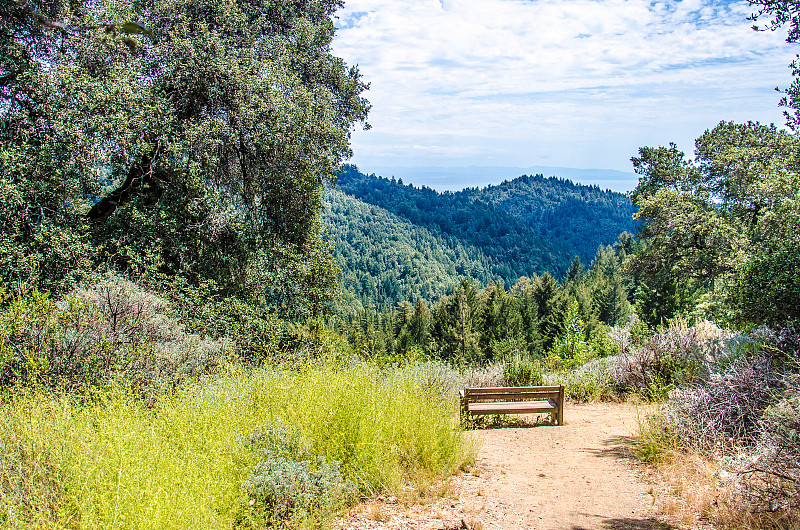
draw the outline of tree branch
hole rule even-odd
[[[95,204],[87,213],[87,217],[94,222],[103,221],[112,215],[117,208],[126,204],[143,192],[149,192],[160,191],[160,187],[154,177],[152,168],[156,147],[151,152],[143,155],[140,160],[131,166],[124,182],[116,189]]]
[[[26,0],[15,0],[18,5],[35,21],[41,26],[58,30],[75,35],[89,31],[100,29],[104,29],[106,33],[110,33],[116,35],[120,33],[127,35],[138,34],[143,34],[149,36],[155,43],[155,37],[152,32],[140,24],[132,21],[121,23],[107,23],[96,25],[71,25],[61,21],[51,20],[36,11],[30,6]],[[122,39],[125,44],[132,48],[136,46],[135,41],[126,37]]]

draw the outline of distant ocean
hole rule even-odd
[[[468,187],[484,187],[490,184],[496,185],[506,180],[511,180],[522,175],[532,175],[541,174],[547,177],[554,176],[571,180],[584,185],[596,185],[601,188],[624,193],[633,190],[638,183],[638,177],[635,173],[606,169],[584,169],[548,166],[536,166],[524,168],[516,167],[485,166],[449,167],[412,167],[390,166],[359,166],[360,171],[367,174],[375,174],[381,177],[402,179],[405,184],[413,184],[418,187],[425,186],[441,191],[458,191]]]

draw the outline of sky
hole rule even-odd
[[[775,86],[787,86],[791,81],[788,65],[800,48],[785,43],[785,30],[756,32],[747,17],[753,11],[746,1],[552,0],[345,0],[345,7],[338,12],[333,51],[350,65],[356,65],[371,88],[364,94],[373,106],[368,120],[371,130],[356,129],[352,136],[353,162],[364,172],[419,167],[527,168],[535,166],[606,169],[632,173],[630,159],[643,146],[666,145],[673,140],[687,154],[693,153],[694,139],[723,120],[784,124]]]

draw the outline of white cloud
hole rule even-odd
[[[407,165],[528,165],[542,164],[631,169],[628,160],[639,146],[676,140],[691,152],[690,140],[722,119],[782,121],[773,87],[790,82],[787,65],[795,53],[783,41],[782,33],[752,32],[747,2],[614,0],[349,0],[339,15],[334,51],[351,64],[358,64],[365,80],[372,84],[367,96],[374,106],[370,118],[373,130],[354,133],[355,162],[378,165],[403,161]]]

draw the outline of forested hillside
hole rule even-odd
[[[591,186],[576,184],[569,180],[553,177],[547,178],[540,174],[532,176],[524,175],[496,186],[491,185],[482,189],[472,188],[464,190],[461,194],[489,204],[522,220],[526,225],[534,228],[552,242],[561,246],[572,256],[577,255],[586,263],[594,256],[600,244],[612,244],[621,232],[635,233],[636,227],[632,217],[637,209],[626,196],[620,193],[604,190],[595,185]]]
[[[337,260],[341,268],[345,303],[340,309],[349,310],[370,307],[385,309],[400,301],[435,300],[456,284],[459,278],[468,277],[483,284],[500,279],[510,286],[523,276],[532,277],[547,272],[556,277],[562,276],[576,255],[589,264],[601,245],[614,244],[622,231],[632,232],[634,207],[624,195],[599,189],[595,186],[582,186],[563,179],[523,176],[498,186],[441,193],[427,187],[419,188],[395,180],[362,174],[356,167],[347,165],[337,180],[337,189],[328,189],[325,220],[329,225]]]
[[[368,204],[329,187],[326,191],[324,220],[329,226],[329,234],[334,244],[336,258],[342,270],[342,286],[344,297],[339,313],[351,314],[365,308],[385,309],[400,301],[422,299],[435,300],[457,285],[461,277],[471,277],[484,284],[497,277],[503,265],[491,259],[478,249],[466,245],[457,238],[420,227],[377,206]]]
[[[481,249],[488,257],[502,264],[499,272],[502,278],[509,280],[520,276],[547,271],[559,275],[566,269],[572,256],[558,245],[552,243],[516,218],[485,203],[459,193],[441,193],[429,188],[419,188],[386,178],[364,175],[354,166],[346,165],[337,180],[338,187],[345,193],[353,196],[366,203],[378,206],[416,225],[444,235],[458,238],[465,244]]]

